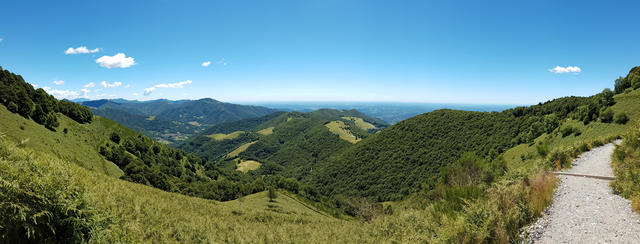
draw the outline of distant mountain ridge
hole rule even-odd
[[[162,99],[147,101],[143,101],[119,99],[107,99],[84,101],[77,102],[91,108],[92,112],[97,115],[112,119],[129,127],[142,132],[146,135],[157,140],[171,143],[179,141],[206,128],[216,124],[263,116],[279,110],[258,106],[241,105],[222,102],[209,98],[195,100],[173,100]]]

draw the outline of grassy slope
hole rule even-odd
[[[288,242],[292,241],[309,243],[350,242],[372,241],[377,239],[368,235],[366,228],[371,227],[358,222],[351,222],[332,218],[308,206],[285,192],[279,192],[275,202],[269,202],[266,192],[250,195],[237,200],[222,203],[163,191],[150,187],[121,180],[88,170],[60,159],[52,155],[27,148],[23,149],[15,147],[5,141],[1,141],[0,148],[7,149],[9,157],[0,157],[0,170],[7,169],[7,165],[16,165],[13,160],[21,161],[22,170],[49,169],[46,173],[36,171],[29,175],[36,177],[54,177],[58,175],[68,175],[70,182],[84,189],[91,204],[101,216],[111,221],[108,226],[102,226],[103,230],[97,231],[100,235],[95,237],[107,242],[120,241],[136,243],[197,242],[211,243],[228,242]],[[25,163],[36,167],[24,167]],[[1,176],[7,172],[0,172]]]
[[[0,105],[0,132],[13,141],[19,143],[24,140],[23,146],[37,151],[46,152],[55,155],[60,158],[77,164],[88,169],[103,173],[111,176],[120,177],[123,173],[118,167],[109,161],[105,160],[98,152],[98,147],[103,144],[110,130],[119,128],[118,124],[97,116],[91,124],[79,124],[65,116],[58,116],[60,124],[56,132],[51,131],[36,123],[32,120],[28,120],[16,114],[9,112],[4,106]],[[68,134],[63,133],[64,128],[68,128]]]

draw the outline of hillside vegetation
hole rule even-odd
[[[221,124],[209,128],[178,146],[207,160],[216,162],[216,166],[223,167],[237,167],[238,164],[227,163],[236,159],[242,161],[252,160],[260,163],[260,167],[252,177],[257,177],[261,175],[279,175],[299,179],[303,179],[310,173],[317,163],[337,154],[361,139],[369,136],[380,128],[387,127],[385,123],[353,110],[342,111],[322,109],[317,111],[307,113],[291,112],[279,112],[262,117]],[[341,123],[340,132],[332,131],[330,124]],[[365,131],[355,123],[366,124],[370,126]]]

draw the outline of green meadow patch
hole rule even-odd
[[[357,117],[342,117],[343,119],[350,120],[354,122],[356,126],[364,131],[373,130],[377,129],[377,127],[372,124],[365,121],[361,118]]]
[[[214,140],[218,141],[225,140],[229,140],[234,139],[241,135],[242,134],[244,134],[244,131],[235,131],[229,134],[219,133],[208,135],[206,136]]]
[[[268,135],[273,134],[273,131],[274,127],[269,127],[258,131],[259,134],[264,135]]]
[[[349,130],[349,126],[343,122],[341,121],[332,121],[324,125],[331,130],[329,131],[337,135],[342,139],[354,144],[361,140],[361,139],[355,137]]]
[[[241,160],[237,165],[237,166],[236,170],[246,173],[249,171],[255,170],[259,168],[261,165],[261,163],[254,160]]]
[[[232,151],[228,154],[227,153],[227,158],[234,158],[238,156],[241,152],[243,152],[249,147],[257,142],[258,141],[254,141],[252,142],[246,143],[240,146]]]

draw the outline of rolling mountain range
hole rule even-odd
[[[142,132],[146,135],[160,141],[172,143],[183,140],[192,135],[210,126],[221,123],[263,116],[274,112],[278,110],[257,106],[250,106],[219,102],[213,99],[207,98],[196,100],[183,100],[173,101],[162,99],[142,102],[122,99],[108,100],[78,101],[78,103],[91,108],[93,113],[116,121],[128,127]]]

